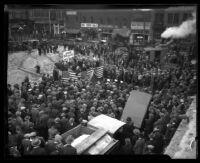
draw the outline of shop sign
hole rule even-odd
[[[81,23],[81,27],[95,28],[98,28],[98,24],[92,23]]]

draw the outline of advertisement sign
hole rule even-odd
[[[146,30],[150,30],[151,24],[150,22],[144,22],[146,23],[142,22],[131,22],[131,29],[136,30],[144,30],[145,27]]]
[[[114,26],[112,25],[104,25],[100,24],[99,27],[100,28],[114,28]]]
[[[71,51],[67,51],[63,52],[63,61],[69,61],[69,59],[74,57],[74,50],[69,50]]]
[[[77,12],[75,11],[67,11],[66,14],[69,15],[77,15]]]
[[[98,28],[98,24],[92,23],[81,23],[81,27],[87,27],[94,28]]]

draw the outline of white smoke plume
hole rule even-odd
[[[185,21],[179,26],[175,27],[170,27],[165,30],[161,35],[162,38],[184,38],[191,34],[196,34],[196,14],[195,12],[192,14],[193,18]]]

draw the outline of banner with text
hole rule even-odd
[[[63,61],[69,61],[69,59],[74,57],[74,50],[69,50],[71,51],[67,51],[63,52]]]

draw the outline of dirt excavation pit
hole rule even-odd
[[[20,70],[12,70],[10,71],[9,72],[7,78],[7,83],[12,85],[13,86],[15,84],[19,84],[21,86],[22,81],[24,80],[27,75],[31,81],[32,79],[33,81],[38,80],[38,77],[31,75],[30,74]]]
[[[23,68],[30,70],[31,69],[35,69],[35,67],[38,63],[38,61],[37,60],[32,58],[33,57],[30,57],[26,59],[23,63]]]

